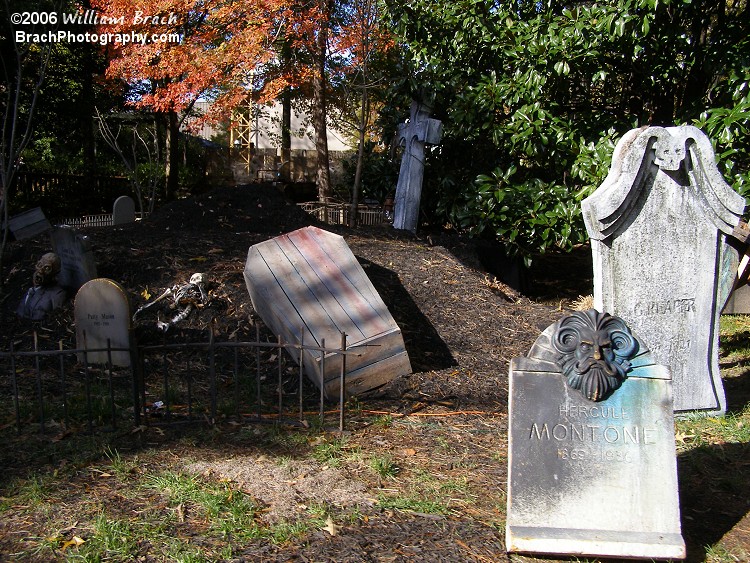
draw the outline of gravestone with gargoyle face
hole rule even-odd
[[[657,364],[646,344],[619,318],[592,309],[571,314],[544,330],[525,357],[512,359],[509,377],[509,454],[506,547],[512,552],[583,556],[658,559],[685,558],[685,547],[681,533],[670,372],[667,367]]]
[[[394,205],[394,228],[415,232],[418,224],[419,210],[424,169],[425,149],[425,144],[438,144],[442,135],[442,125],[440,121],[428,118],[432,109],[426,103],[413,100],[409,122],[399,126],[399,143],[404,142],[404,148],[398,180]]]
[[[699,130],[689,126],[663,128],[649,127],[631,131],[622,138],[615,150],[609,175],[595,193],[582,202],[583,213],[592,248],[594,267],[594,307],[621,317],[648,342],[657,362],[670,366],[674,383],[674,408],[677,413],[696,411],[708,414],[723,414],[727,407],[718,365],[718,338],[720,313],[731,291],[737,273],[738,253],[729,240],[744,210],[745,200],[728,186],[717,169],[710,140]]]

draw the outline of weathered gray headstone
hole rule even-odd
[[[116,199],[113,205],[113,226],[135,222],[135,202],[131,197],[122,195]]]
[[[746,201],[728,186],[717,169],[710,140],[699,130],[689,126],[663,128],[650,127],[631,131],[622,138],[615,150],[609,175],[595,193],[582,202],[584,218],[591,241],[594,266],[594,306],[622,318],[648,342],[657,362],[669,365],[673,375],[675,412],[701,411],[707,414],[723,414],[727,407],[718,366],[719,316],[735,281],[739,253],[726,242],[738,224]]]
[[[430,106],[415,100],[412,103],[409,123],[399,125],[399,142],[404,142],[405,146],[400,168],[395,198],[395,214],[393,224],[394,228],[415,232],[418,222],[424,166],[425,150],[425,144],[439,144],[442,134],[442,126],[441,121],[429,118],[431,110]]]
[[[618,318],[592,310],[574,313],[549,326],[539,337],[526,357],[512,359],[509,378],[509,463],[506,541],[507,551],[565,555],[664,559],[685,557],[685,544],[681,537],[670,369],[656,363],[646,345]]]
[[[62,268],[58,278],[59,284],[73,294],[85,283],[97,277],[97,271],[95,259],[92,251],[89,238],[76,232],[74,228],[64,225],[55,227],[51,233],[51,239],[53,250],[60,258],[62,263]]]
[[[34,208],[11,217],[8,221],[8,226],[14,237],[18,241],[27,239],[48,231],[52,228],[50,223],[44,214],[42,208]]]
[[[77,344],[77,348],[90,350],[99,349],[99,351],[86,353],[86,358],[89,363],[98,364],[105,364],[109,362],[108,346],[124,350],[110,352],[112,365],[129,366],[130,362],[131,311],[128,298],[122,287],[111,279],[98,278],[88,282],[82,286],[75,297],[74,312]],[[79,360],[83,361],[83,354],[79,354]]]

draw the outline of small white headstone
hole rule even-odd
[[[97,269],[90,243],[89,238],[76,232],[74,228],[63,225],[54,228],[51,234],[52,247],[54,252],[61,258],[61,271],[58,277],[58,283],[72,294],[78,290],[83,284],[97,277]]]
[[[591,239],[594,267],[594,307],[622,318],[649,343],[656,361],[670,367],[674,383],[674,412],[700,411],[707,414],[723,414],[727,407],[718,365],[719,316],[736,279],[739,252],[727,243],[744,212],[745,200],[728,186],[717,169],[710,140],[699,130],[689,126],[663,128],[655,127],[633,130],[623,137],[615,150],[609,175],[595,193],[582,202],[584,218]]]
[[[111,352],[112,365],[123,366],[130,366],[130,342],[131,312],[128,298],[122,287],[111,279],[99,278],[88,282],[81,287],[76,296],[74,306],[77,348],[91,350],[100,349],[86,354],[87,362],[95,364],[105,364],[109,362],[108,346],[122,350]],[[83,354],[79,354],[79,360],[83,361]]]
[[[113,205],[113,225],[119,225],[135,222],[135,202],[130,196],[120,196],[115,201]]]

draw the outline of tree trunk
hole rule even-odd
[[[282,118],[281,141],[281,180],[286,182],[291,181],[291,90],[287,86],[282,95]]]
[[[349,227],[356,227],[358,219],[358,208],[361,185],[364,156],[368,110],[368,90],[366,85],[363,86],[361,101],[361,111],[358,129],[359,131],[357,162],[354,181],[354,185],[352,191],[352,196],[351,209],[349,219]]]
[[[165,175],[166,179],[165,190],[165,200],[169,201],[175,198],[179,183],[179,130],[178,117],[176,111],[169,111],[167,114],[167,123],[165,145]]]
[[[326,120],[326,99],[325,90],[326,84],[325,71],[327,52],[328,22],[330,18],[330,5],[326,0],[322,0],[322,4],[324,16],[321,20],[320,27],[316,41],[317,52],[316,71],[313,83],[313,125],[316,136],[317,168],[317,176],[318,196],[320,201],[324,201],[332,196],[330,182],[329,161]]]

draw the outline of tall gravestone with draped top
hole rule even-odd
[[[604,182],[582,205],[587,230],[591,239],[594,267],[594,307],[622,318],[648,342],[656,361],[670,367],[674,383],[674,408],[676,413],[698,411],[707,414],[723,414],[726,410],[726,401],[718,366],[719,316],[735,282],[739,257],[731,237],[745,208],[745,200],[728,186],[717,168],[710,140],[699,130],[690,126],[676,127],[649,127],[631,131],[622,138],[615,150],[610,171]]]
[[[425,144],[439,144],[442,134],[442,123],[438,120],[429,118],[431,107],[423,102],[412,101],[409,123],[399,125],[399,142],[404,144],[404,148],[398,180],[394,205],[394,228],[415,232],[417,228],[424,168]]]

